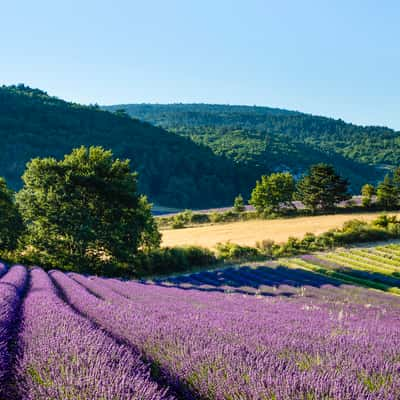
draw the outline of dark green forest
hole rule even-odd
[[[22,186],[21,176],[28,161],[33,158],[51,156],[59,159],[76,147],[96,145],[111,149],[116,157],[130,159],[132,168],[139,173],[139,190],[147,195],[152,202],[165,206],[184,208],[195,208],[217,206],[230,204],[238,192],[248,193],[263,171],[239,165],[232,160],[213,153],[208,147],[197,144],[187,138],[129,117],[121,113],[112,113],[101,110],[97,105],[85,106],[63,101],[40,90],[20,85],[16,86],[0,87],[0,141],[2,150],[0,160],[0,176],[4,176],[10,186],[15,190]]]
[[[265,107],[198,104],[173,104],[169,105],[129,104],[105,107],[110,110],[124,109],[130,115],[190,138],[195,142],[210,147],[215,154],[224,156],[236,162],[266,171],[284,170],[288,169],[296,175],[300,174],[311,165],[322,161],[333,165],[344,176],[350,179],[352,191],[358,192],[362,183],[375,181],[382,178],[384,170],[400,164],[400,133],[385,127],[363,127],[330,118],[315,116],[298,112]]]

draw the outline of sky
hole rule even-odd
[[[108,0],[57,0],[2,1],[0,31],[0,84],[24,83],[64,99],[86,104],[203,102],[210,103],[262,105],[283,108],[332,117],[363,125],[384,125],[400,130],[400,2],[396,0],[296,0]]]

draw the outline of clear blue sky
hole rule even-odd
[[[314,0],[230,0],[115,0],[21,1],[2,2],[0,27],[1,47],[0,79],[2,84],[25,83],[66,99],[78,102],[106,104],[136,102],[197,102],[268,105],[335,117],[361,124],[378,124],[400,129],[400,2],[395,0]]]

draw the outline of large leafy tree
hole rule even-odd
[[[283,172],[279,173],[273,173],[268,176],[265,175],[261,177],[261,180],[256,182],[256,185],[252,192],[249,203],[254,206],[259,213],[264,213],[268,214],[273,212],[277,213],[281,212],[283,208],[293,207],[292,201],[295,188],[295,182],[293,176],[287,172]]]
[[[137,174],[130,171],[129,160],[114,159],[111,151],[107,151],[99,147],[82,147],[74,150],[61,161],[51,158],[37,158],[28,163],[26,171],[23,176],[24,186],[16,197],[22,214],[27,226],[27,245],[34,251],[40,262],[50,266],[86,269],[95,272],[103,272],[104,266],[131,262],[140,251],[159,246],[160,236],[150,212],[150,207],[145,198],[137,194]]]
[[[17,246],[19,237],[23,230],[23,222],[14,200],[14,192],[8,188],[5,180],[0,177],[0,251],[7,250],[14,250]]]
[[[337,174],[332,166],[324,163],[320,163],[312,166],[309,171],[297,184],[296,199],[302,202],[306,208],[314,212],[319,209],[323,211],[328,211],[333,209],[337,203],[347,200],[351,197],[348,192],[348,181]]]

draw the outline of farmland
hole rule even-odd
[[[383,246],[354,248],[258,264],[236,266],[155,280],[127,281],[16,266],[10,268],[0,265],[0,398],[5,400],[24,399],[142,399],[246,399],[306,400],[329,399],[396,399],[400,397],[400,296],[400,245],[391,244]]]
[[[323,233],[330,229],[339,227],[348,220],[357,218],[367,221],[373,221],[380,213],[358,213],[348,214],[344,213],[342,214],[289,218],[285,218],[269,220],[254,220],[204,226],[186,228],[182,229],[174,229],[162,230],[162,246],[190,245],[197,245],[212,248],[218,243],[229,241],[242,245],[254,246],[256,242],[266,239],[271,239],[277,242],[281,242],[285,241],[290,237],[303,237],[305,233],[310,232],[317,234]]]

